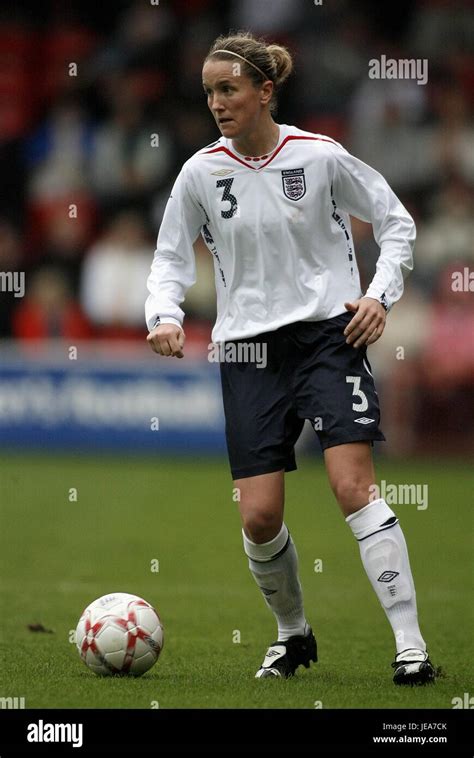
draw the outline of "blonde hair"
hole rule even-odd
[[[266,78],[274,83],[274,92],[270,104],[270,112],[275,114],[277,106],[276,93],[289,76],[293,69],[293,62],[291,54],[286,47],[276,44],[269,44],[262,38],[256,38],[249,32],[242,31],[232,34],[219,36],[213,43],[206,57],[205,62],[210,59],[228,60],[237,58],[245,59],[244,72],[253,82],[255,86],[260,86]]]

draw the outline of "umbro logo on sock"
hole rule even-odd
[[[272,649],[269,649],[266,654],[266,658],[277,656],[281,655],[281,653],[276,650]]]
[[[271,595],[277,592],[277,590],[276,589],[272,589],[266,588],[261,587],[260,589],[265,596]]]
[[[377,581],[384,582],[388,583],[389,582],[396,578],[399,574],[399,572],[391,571],[385,571],[378,577]]]

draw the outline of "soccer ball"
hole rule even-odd
[[[157,613],[149,603],[135,595],[120,592],[102,596],[87,606],[80,617],[76,630],[75,641],[81,658],[91,670],[100,675],[131,674],[139,677],[155,664],[161,652],[164,640],[163,626]]]

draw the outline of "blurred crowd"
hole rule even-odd
[[[406,415],[432,418],[437,406],[457,400],[473,404],[474,354],[474,291],[453,289],[453,275],[474,271],[474,130],[472,111],[474,88],[474,14],[469,0],[404,0],[390,5],[374,0],[329,0],[319,4],[310,0],[105,0],[101,4],[44,0],[40,3],[4,5],[0,11],[0,164],[3,187],[0,209],[0,272],[25,271],[26,297],[0,291],[0,336],[24,340],[47,337],[145,339],[146,280],[165,203],[180,166],[191,154],[219,136],[202,92],[200,66],[214,37],[231,29],[246,29],[289,46],[295,58],[295,72],[280,97],[277,121],[331,136],[385,176],[417,222],[416,264],[403,300],[393,309],[384,338],[372,350],[383,387],[397,383],[401,405],[392,411],[402,440]],[[198,281],[185,300],[187,339],[208,342],[215,309],[213,258],[200,242],[196,246]],[[428,59],[428,83],[420,86],[415,79],[370,79],[368,73],[369,60],[381,58]],[[353,232],[363,287],[371,280],[378,252],[370,226],[354,219]],[[416,407],[402,399],[422,387],[435,388],[431,404],[421,389]],[[403,358],[395,358],[398,347],[404,348]]]

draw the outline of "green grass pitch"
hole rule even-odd
[[[442,666],[444,676],[431,688],[397,688],[392,684],[393,634],[361,565],[358,548],[330,492],[321,460],[302,459],[299,470],[287,476],[286,521],[297,545],[306,611],[318,639],[320,662],[287,681],[253,679],[267,646],[275,639],[275,623],[249,573],[242,547],[239,517],[226,460],[51,456],[3,456],[0,466],[2,657],[2,697],[25,697],[26,708],[316,708],[452,708],[452,699],[469,690],[470,628],[468,580],[472,545],[472,476],[466,464],[377,461],[378,477],[392,483],[423,483],[429,486],[429,508],[420,511],[415,505],[394,506],[406,535],[416,587],[421,627],[434,663]],[[165,645],[157,665],[141,678],[99,678],[86,668],[69,638],[83,608],[96,597],[116,590],[142,595],[159,610],[165,629]],[[54,633],[31,632],[26,625],[39,623]],[[154,559],[159,561],[159,572],[151,571]]]

